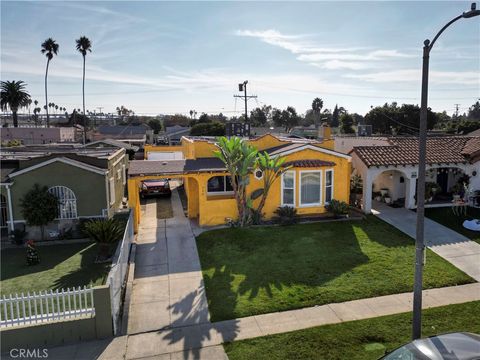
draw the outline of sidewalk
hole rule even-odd
[[[425,218],[425,242],[428,248],[476,280],[480,282],[480,244],[477,243],[454,231],[430,219]],[[400,230],[414,239],[416,238],[416,212],[403,208],[393,208],[383,203],[377,202],[373,202],[373,206],[372,213],[376,216]]]
[[[159,355],[176,351],[191,351],[194,356],[199,347],[208,347],[218,345],[227,342],[303,329],[311,327],[394,314],[412,311],[412,292],[351,301],[282,312],[266,314],[208,324],[199,325],[129,336],[127,346],[126,359],[134,359]],[[480,283],[464,285],[423,291],[423,308],[428,308],[480,300]]]

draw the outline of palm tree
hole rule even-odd
[[[3,111],[7,111],[8,106],[12,112],[12,115],[14,127],[18,127],[18,118],[17,113],[18,109],[22,107],[27,106],[30,99],[30,95],[28,93],[25,89],[26,84],[22,81],[1,81],[1,93],[0,106]]]
[[[83,60],[83,79],[82,84],[83,106],[83,111],[84,115],[86,115],[85,108],[85,64],[87,52],[91,52],[91,44],[90,40],[86,37],[85,36],[81,36],[80,38],[76,40],[76,49],[82,54]],[[84,144],[85,142],[85,135],[86,129],[84,126]]]
[[[53,57],[53,56],[58,54],[59,46],[54,39],[50,38],[46,39],[41,45],[41,53],[46,55],[47,59],[46,71],[45,76],[45,103],[47,106],[48,102],[48,98],[47,83],[49,64]],[[45,107],[47,118],[47,127],[49,127],[49,118],[48,107]]]
[[[312,103],[312,109],[315,115],[315,127],[318,128],[319,124],[319,119],[321,110],[323,107],[323,100],[317,97],[317,98],[314,99]]]

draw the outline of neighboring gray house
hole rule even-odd
[[[190,133],[190,127],[186,127],[178,125],[175,125],[170,127],[166,127],[165,132],[161,134],[159,134],[158,138],[158,142],[170,145],[179,145],[181,142],[181,138],[184,136],[188,136]]]
[[[78,134],[78,130],[74,127],[52,127],[48,128],[40,127],[6,127],[1,129],[1,143],[4,144],[17,139],[22,145],[32,145],[56,143],[72,143],[76,142],[81,134]]]
[[[112,147],[82,148],[76,147],[17,147],[2,149],[0,153],[0,159],[2,168],[0,193],[2,201],[2,230],[11,231],[15,228],[23,228],[25,225],[20,204],[23,197],[36,183],[42,186],[47,186],[50,192],[59,198],[59,217],[54,222],[47,226],[47,239],[49,234],[54,238],[65,229],[74,228],[82,218],[103,217],[109,217],[124,207],[128,162],[128,157],[124,148]],[[39,238],[39,229],[27,228],[29,238]]]
[[[153,130],[149,126],[144,124],[134,125],[120,125],[110,126],[106,125],[98,126],[95,130],[89,131],[88,135],[88,139],[93,142],[100,140],[112,139],[136,146],[143,147],[147,141],[147,137],[151,137],[151,134],[153,134]]]

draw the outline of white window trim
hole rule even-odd
[[[126,167],[124,163],[122,166],[122,184],[125,185],[126,183]]]
[[[325,187],[324,185],[325,191],[325,198],[326,200],[326,194],[327,194],[326,190],[327,186],[327,173],[330,172],[331,172],[332,175],[331,176],[332,183],[331,186],[331,191],[332,201],[334,198],[334,169],[329,169],[325,170]],[[327,205],[331,202],[328,202],[325,200],[325,205]]]
[[[63,216],[65,212],[62,213],[61,205],[62,207],[61,201],[65,199],[58,199],[59,202],[58,207],[58,217],[54,219],[57,220],[65,220],[78,219],[78,214],[77,199],[75,194],[71,188],[61,185],[57,185],[49,188],[48,191],[49,193],[54,195],[58,197],[55,190],[53,189],[61,188],[66,189],[66,193],[70,192],[72,197],[73,198],[66,199],[68,201],[72,202],[74,210],[73,213],[74,216]],[[62,191],[65,193],[65,190]]]
[[[110,177],[112,178],[109,178],[109,197],[110,203],[108,204],[113,205],[115,202],[115,182],[114,177]],[[112,190],[114,195],[112,198]]]
[[[300,208],[317,207],[322,206],[323,197],[322,195],[323,171],[321,170],[301,170],[303,171],[299,171],[299,205]],[[313,203],[303,204],[302,201],[302,174],[304,174],[305,173],[319,173],[320,185],[319,183],[320,190],[319,195],[320,195],[318,203]]]
[[[292,170],[290,170],[283,173],[282,172],[281,183],[281,206],[285,206],[296,207],[296,171]],[[284,203],[284,175],[288,173],[293,173],[293,204],[288,204]],[[286,188],[289,189],[291,188]]]
[[[208,196],[216,196],[233,195],[234,193],[234,191],[226,191],[212,192],[208,191],[208,181],[212,178],[217,176],[212,176],[214,177],[210,177],[207,181],[207,185],[206,187]],[[226,178],[230,176],[228,175],[223,175],[223,177],[225,178],[224,181],[224,189],[226,189]],[[218,175],[218,176],[222,176],[222,175]]]

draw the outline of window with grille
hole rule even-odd
[[[77,218],[77,203],[76,198],[74,192],[70,188],[63,186],[55,186],[48,189],[48,192],[52,194],[57,197],[58,201],[58,219],[73,219]]]

